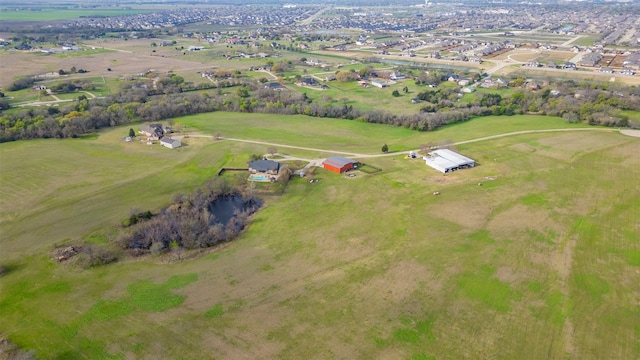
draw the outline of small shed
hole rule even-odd
[[[357,162],[357,161],[343,157],[339,156],[332,156],[323,161],[323,168],[336,173],[341,174],[347,171],[352,169]]]

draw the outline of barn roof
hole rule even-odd
[[[259,172],[275,171],[279,171],[280,163],[277,162],[272,160],[257,160],[249,163],[249,167]]]
[[[159,141],[162,143],[171,144],[178,143],[181,141],[178,139],[173,139],[169,137],[164,137]]]
[[[474,163],[474,160],[457,153],[448,149],[439,149],[431,152],[430,155],[436,155],[440,157],[444,158],[459,165],[463,165],[471,163]]]
[[[356,163],[356,161],[344,157],[338,156],[333,156],[328,158],[322,163],[326,164],[339,168],[341,168],[347,164]]]
[[[439,149],[431,152],[428,157],[425,157],[426,164],[435,169],[442,172],[446,172],[450,170],[458,168],[462,166],[472,166],[476,163],[473,160],[462,155],[447,149]]]

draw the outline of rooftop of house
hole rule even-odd
[[[249,163],[249,168],[259,172],[276,171],[278,171],[281,164],[277,162],[272,160],[268,160],[262,159],[264,160],[259,160],[253,161]]]

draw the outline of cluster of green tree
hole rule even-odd
[[[117,245],[136,254],[142,254],[150,252],[159,253],[176,247],[190,249],[211,247],[222,242],[228,241],[237,236],[247,223],[250,216],[258,210],[262,204],[260,199],[242,195],[239,190],[230,186],[224,179],[214,178],[206,183],[202,188],[189,195],[178,194],[174,196],[173,203],[164,209],[157,215],[148,220],[144,219],[119,235],[116,241]],[[239,206],[233,210],[233,215],[225,222],[219,221],[211,211],[217,202],[230,197],[238,200]]]
[[[5,95],[4,92],[0,91],[0,111],[9,109],[10,107],[10,106],[9,102],[5,99]]]
[[[502,96],[497,93],[485,93],[476,95],[475,100],[459,105],[453,102],[457,99],[458,89],[454,87],[437,90],[429,90],[419,93],[416,97],[427,102],[420,108],[424,112],[437,113],[450,110],[455,106],[458,110],[464,107],[487,109],[480,115],[509,115],[531,113],[554,116],[560,116],[571,122],[584,122],[594,125],[617,126],[638,126],[640,123],[631,121],[628,116],[622,114],[619,110],[640,110],[640,88],[606,84],[568,81],[562,81],[554,84],[557,89],[555,93],[549,88],[541,90],[530,90],[522,87],[526,84],[518,84],[517,79],[512,83],[521,88],[509,96]]]
[[[28,88],[32,86],[36,81],[37,80],[32,77],[24,77],[15,81],[10,85],[7,88],[8,91],[16,91]]]
[[[151,219],[154,215],[149,211],[131,211],[131,212],[130,216],[122,223],[126,227],[131,226],[139,223],[140,222]],[[130,129],[130,134],[129,134],[131,137],[131,132],[134,129]],[[135,132],[134,131],[133,136],[135,136]]]
[[[68,71],[63,70],[65,69],[60,69],[58,72],[59,75],[63,75],[79,73],[87,73],[88,71],[82,68],[78,69],[74,66]]]
[[[56,93],[69,93],[74,92],[78,90],[83,90],[90,91],[95,89],[95,85],[91,83],[80,80],[75,80],[71,81],[67,81],[61,82],[55,84],[50,87],[51,92]]]

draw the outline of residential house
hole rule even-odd
[[[592,52],[592,53],[585,54],[580,60],[578,64],[581,66],[586,66],[593,67],[597,65],[599,63],[603,56],[601,54]]]
[[[302,78],[297,84],[300,86],[314,86],[318,85],[318,83],[314,78],[308,77],[304,77],[306,78]]]
[[[157,140],[161,139],[164,135],[165,131],[162,125],[160,124],[150,124],[148,125],[144,125],[140,126],[139,131],[142,134],[148,137],[149,140]]]
[[[541,65],[539,61],[537,59],[533,59],[533,60],[526,61],[528,62],[523,66],[530,67],[539,67]]]
[[[280,83],[276,82],[272,82],[270,83],[266,83],[264,87],[267,89],[269,89],[275,91],[281,91],[287,89]]]
[[[264,173],[273,175],[277,175],[280,169],[281,164],[275,161],[266,159],[259,160],[253,161],[249,163],[249,172],[253,174]]]
[[[276,161],[265,159],[250,162],[249,167],[250,179],[254,181],[276,181],[278,175],[281,168],[281,164]]]
[[[404,75],[399,72],[394,71],[390,74],[389,78],[392,80],[399,80],[406,79],[406,76]]]
[[[307,65],[314,66],[318,66],[322,65],[322,61],[318,59],[309,59],[305,62]]]
[[[623,67],[628,68],[635,70],[640,70],[640,51],[637,52],[629,54],[623,62]]]
[[[629,68],[624,68],[618,71],[620,72],[617,72],[621,75],[634,75],[635,73],[635,71],[633,69]]]

